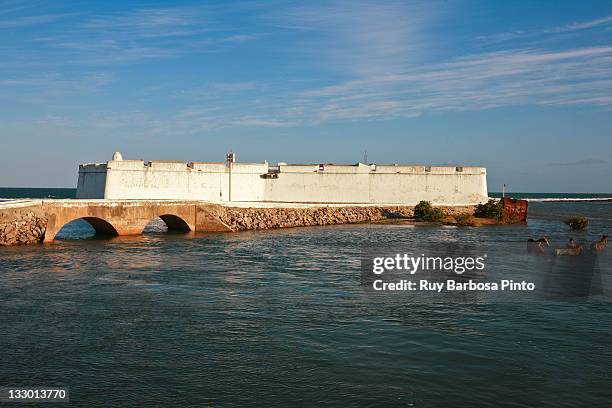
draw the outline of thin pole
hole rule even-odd
[[[229,192],[229,202],[233,201],[232,200],[232,176],[233,162],[230,162],[229,165],[229,190],[228,188]]]

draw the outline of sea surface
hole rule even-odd
[[[611,249],[564,266],[550,254],[539,255],[526,252],[526,239],[549,235],[553,247],[563,247],[569,237],[588,244],[612,229],[612,201],[544,201],[539,199],[559,197],[533,197],[527,226],[456,227],[364,224],[218,234],[195,233],[175,234],[166,232],[162,220],[153,220],[143,237],[96,238],[88,224],[80,220],[67,225],[52,244],[0,248],[0,386],[69,386],[70,400],[74,406],[103,407],[126,406],[332,406],[497,407],[609,407],[612,396],[612,282]],[[363,248],[396,247],[413,251],[460,242],[487,254],[489,279],[533,280],[539,291],[530,294],[423,297],[413,293],[374,293],[363,284],[360,260]],[[75,190],[14,190],[0,189],[0,197],[71,197]],[[562,220],[577,213],[589,217],[591,223],[585,232],[570,232]]]
[[[18,188],[0,187],[0,201],[4,200],[15,199],[36,198],[51,199],[74,198],[76,197],[76,189],[72,188]]]

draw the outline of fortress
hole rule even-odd
[[[76,199],[29,199],[0,202],[0,246],[52,241],[65,225],[79,218],[88,222],[98,234],[115,235],[140,235],[153,219],[160,218],[171,231],[226,232],[307,226],[348,224],[410,218],[414,213],[414,205],[424,199],[441,208],[445,216],[456,220],[456,215],[473,213],[474,205],[487,200],[486,169],[481,167],[358,164],[350,165],[320,164],[299,164],[237,163],[233,153],[228,154],[225,162],[210,163],[192,162],[125,160],[118,151],[107,163],[80,165]],[[526,204],[523,213],[523,222],[526,215]]]
[[[124,160],[118,151],[109,162],[98,164],[84,164],[79,167],[77,199],[98,199],[195,200],[221,204],[230,203],[272,203],[414,205],[425,199],[435,205],[456,206],[477,204],[487,200],[486,168],[480,167],[446,166],[357,164],[351,165],[321,164],[299,164],[237,163],[233,153],[228,154],[225,162],[196,162],[162,161]]]

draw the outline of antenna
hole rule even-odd
[[[368,164],[367,151],[367,150],[364,151],[363,162],[364,164]]]

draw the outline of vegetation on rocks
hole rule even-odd
[[[490,218],[500,220],[502,220],[504,215],[503,207],[500,201],[494,199],[490,199],[487,203],[482,204],[478,204],[475,208],[473,216],[481,218]]]
[[[581,216],[573,216],[568,218],[565,222],[571,229],[576,230],[581,230],[585,229],[588,225],[589,221],[587,217]]]
[[[457,225],[460,226],[474,226],[476,225],[473,218],[470,214],[464,213],[460,214],[459,214],[454,217]]]
[[[431,203],[427,201],[421,201],[414,207],[414,216],[416,220],[423,221],[427,221],[434,222],[441,221],[445,215],[443,209],[439,208],[432,207]]]

